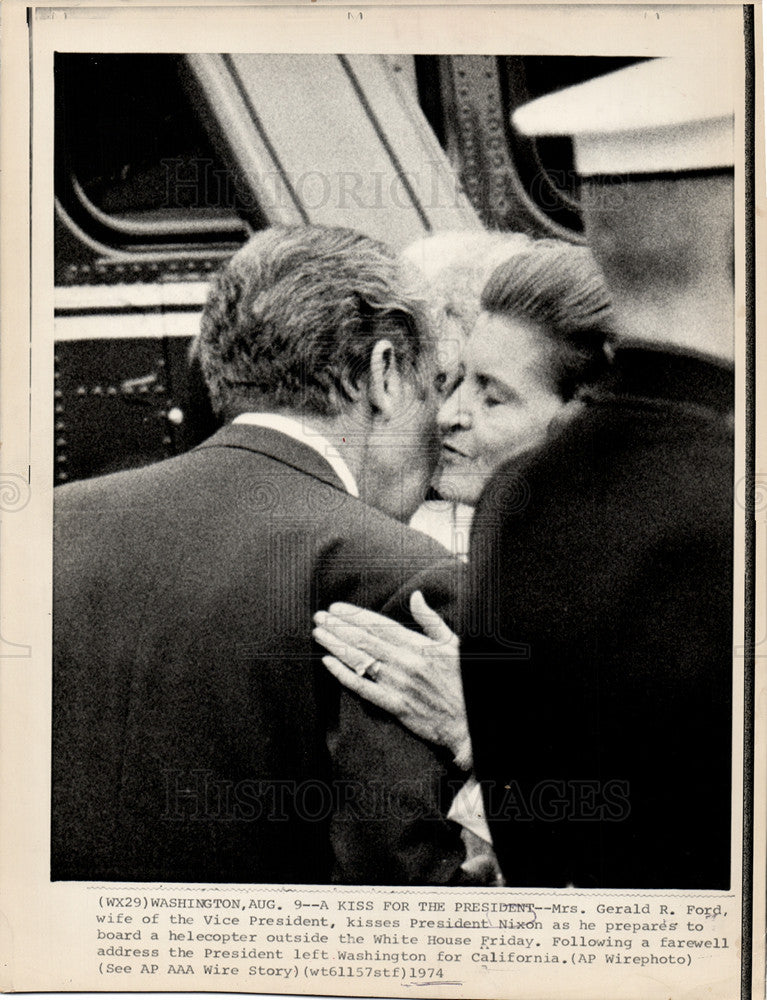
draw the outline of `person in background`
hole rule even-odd
[[[459,373],[461,354],[480,313],[480,300],[483,289],[496,266],[529,246],[530,238],[525,234],[481,230],[437,233],[412,243],[403,253],[403,258],[423,274],[429,295],[429,302],[434,314],[437,339],[437,390],[445,398],[454,386]],[[409,524],[439,541],[455,554],[465,558],[474,507],[441,497],[438,489],[432,488],[425,503],[418,510]]]
[[[516,253],[529,247],[531,238],[524,234],[486,230],[437,233],[414,242],[403,251],[403,259],[418,268],[425,280],[429,295],[429,303],[435,315],[438,344],[438,388],[443,389],[453,376],[460,358],[461,350],[479,315],[481,294],[493,270]]]
[[[438,623],[417,594],[412,609],[429,633],[385,630],[371,620],[363,642],[358,615],[354,642],[377,659],[376,683],[352,674],[337,657],[325,663],[340,682],[394,715],[415,731],[437,731],[449,746],[470,748],[496,855],[507,884],[523,886],[722,890],[730,886],[733,611],[733,95],[703,62],[662,58],[641,63],[541,99],[515,113],[515,126],[525,133],[573,136],[586,234],[613,297],[617,334],[612,370],[582,398],[582,408],[559,434],[496,472],[479,499],[470,548],[469,578],[459,644],[445,632],[436,642]],[[354,618],[344,605],[329,610],[343,625]],[[525,503],[519,504],[519,478],[526,484]]]

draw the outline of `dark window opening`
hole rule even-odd
[[[440,144],[445,148],[447,143],[441,84],[440,78],[439,57],[433,56],[415,56],[414,60],[419,103]]]
[[[114,250],[215,248],[236,249],[248,236],[253,208],[243,201],[207,129],[193,93],[187,82],[183,55],[57,53],[55,63],[56,107],[56,195],[64,211],[86,235]]]

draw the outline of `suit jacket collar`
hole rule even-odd
[[[314,449],[283,433],[267,428],[245,424],[228,424],[194,449],[223,448],[240,449],[267,456],[308,475],[312,476],[346,493],[344,485],[329,463]]]

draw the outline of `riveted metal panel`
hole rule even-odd
[[[56,345],[54,375],[54,486],[79,479],[143,465],[183,452],[209,435],[216,426],[198,371],[188,361],[189,338],[145,338],[139,340],[124,338],[68,341]],[[103,317],[101,322],[110,323],[110,317]]]
[[[538,207],[522,182],[511,152],[508,113],[504,100],[500,65],[497,57],[486,55],[459,55],[441,58],[443,98],[450,124],[448,131],[448,148],[467,195],[487,228],[553,235],[576,241],[579,235],[571,229],[557,224]]]

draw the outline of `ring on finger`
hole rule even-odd
[[[366,668],[363,674],[363,676],[374,682],[376,681],[380,673],[381,663],[377,660],[373,660]]]
[[[368,676],[368,672],[377,662],[373,656],[364,653],[360,653],[360,658],[353,668],[360,677]]]

